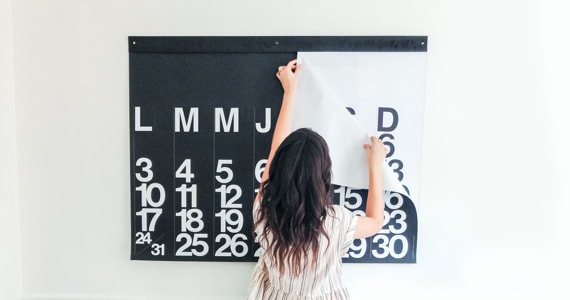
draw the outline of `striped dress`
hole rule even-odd
[[[311,268],[312,255],[316,253],[309,253],[305,267],[299,276],[293,276],[287,266],[284,274],[281,274],[277,268],[271,268],[272,255],[271,251],[263,251],[254,270],[249,288],[248,300],[271,300],[275,299],[282,300],[311,300],[350,299],[349,294],[342,280],[342,264],[341,259],[352,243],[357,220],[350,211],[337,205],[332,205],[325,220],[324,227],[328,234],[331,246],[327,248],[327,239],[323,235],[319,242],[320,248],[315,269]],[[253,211],[254,221],[256,221],[259,206],[256,202]],[[260,239],[261,249],[265,250],[268,246],[264,239]],[[255,230],[258,236],[262,231],[264,224],[260,224]]]

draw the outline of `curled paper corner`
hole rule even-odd
[[[409,197],[409,193],[405,190],[402,184],[398,179],[396,174],[395,173],[391,168],[385,160],[383,163],[383,189],[386,191],[397,192],[401,194],[405,195]]]
[[[315,69],[307,58],[298,52],[298,64],[304,65],[299,78],[299,82],[295,104],[293,109],[292,130],[304,127],[310,128],[320,134],[327,142],[332,162],[333,184],[359,189],[368,189],[368,165],[365,152],[362,148],[362,144],[369,143],[371,134],[367,132],[365,128],[346,108],[345,102],[341,99],[319,74],[319,70]],[[382,170],[383,184],[383,190],[397,192],[405,195],[409,195],[390,166],[384,161]]]

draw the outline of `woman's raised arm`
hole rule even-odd
[[[382,227],[384,220],[384,204],[382,178],[382,168],[383,162],[386,156],[386,150],[381,140],[374,136],[371,139],[371,144],[365,144],[364,147],[367,154],[369,174],[369,185],[366,209],[366,216],[358,216],[356,228],[354,235],[355,239],[365,238],[376,234]]]
[[[293,60],[284,66],[279,66],[276,75],[280,81],[283,88],[283,98],[280,111],[274,131],[270,151],[262,178],[259,192],[256,197],[255,202],[260,200],[261,189],[263,184],[269,177],[269,169],[274,155],[277,149],[282,142],[291,132],[291,125],[292,111],[298,83],[298,75],[303,66],[297,64],[297,60]]]

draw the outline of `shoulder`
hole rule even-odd
[[[329,216],[331,216],[339,218],[351,218],[352,216],[352,212],[351,212],[346,208],[336,204],[334,205],[329,206]]]
[[[351,211],[350,211],[346,208],[339,205],[331,205],[328,210],[328,213],[327,218],[331,223],[341,227],[345,227],[350,226],[350,225],[353,221],[353,219],[356,219],[353,215]]]

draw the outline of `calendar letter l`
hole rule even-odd
[[[152,126],[142,126],[141,123],[140,116],[141,112],[140,111],[140,107],[136,106],[135,109],[135,131],[152,131]]]

